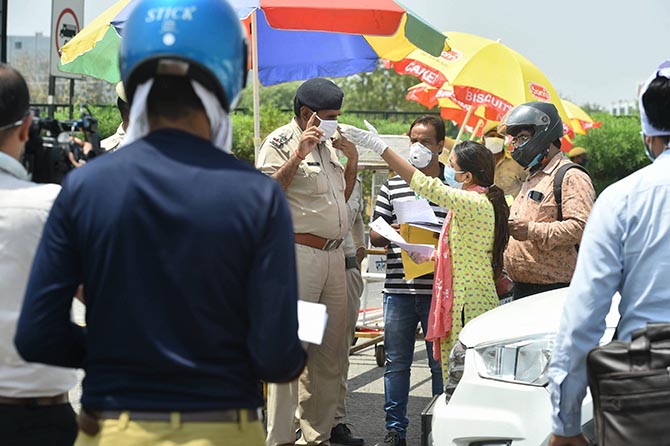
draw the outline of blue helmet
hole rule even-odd
[[[134,8],[123,26],[120,50],[120,70],[128,98],[132,101],[136,87],[141,83],[158,75],[184,76],[196,80],[215,94],[228,113],[234,108],[246,83],[248,55],[246,35],[234,10],[225,0],[140,0]]]

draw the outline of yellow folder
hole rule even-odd
[[[419,244],[431,244],[436,247],[438,243],[440,233],[438,232],[437,228],[434,230],[418,227],[410,223],[405,223],[400,225],[400,234],[408,243]],[[410,280],[423,275],[434,272],[434,262],[430,261],[418,264],[411,259],[405,250],[401,250],[402,262],[405,274],[405,280]]]

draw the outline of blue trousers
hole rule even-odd
[[[396,431],[404,439],[409,421],[407,417],[407,406],[409,394],[411,367],[413,360],[417,326],[420,323],[424,333],[427,332],[431,300],[431,296],[385,294],[383,303],[384,307],[384,345],[386,353],[386,361],[384,377],[385,397],[386,429]],[[443,393],[443,382],[441,368],[439,362],[432,357],[432,342],[426,342],[426,347],[431,374],[432,390],[433,396]]]

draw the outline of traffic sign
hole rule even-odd
[[[68,42],[80,31],[83,26],[84,6],[84,0],[53,0],[52,5],[51,47],[50,54],[50,75],[59,77],[74,78],[80,78],[81,75],[62,72],[58,68],[58,61],[60,58],[62,47]]]

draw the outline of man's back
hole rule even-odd
[[[295,336],[282,336],[278,326],[297,326],[296,295],[292,233],[288,208],[277,184],[241,161],[214,148],[209,142],[180,131],[162,129],[67,176],[62,193],[55,205],[34,267],[43,271],[32,277],[27,294],[29,300],[45,299],[46,295],[71,288],[82,278],[87,304],[87,338],[72,345],[74,337],[55,339],[40,349],[24,352],[38,360],[69,366],[86,366],[82,404],[89,409],[150,410],[203,410],[262,406],[258,380],[288,380],[302,369],[304,354]],[[40,316],[40,309],[28,304],[21,320],[31,321]],[[57,269],[47,266],[56,259],[60,264]],[[27,333],[28,321],[22,337],[40,335]]]
[[[584,243],[611,246],[607,251],[611,256],[590,268],[597,268],[603,280],[593,283],[593,293],[610,294],[613,286],[621,295],[620,312],[622,317],[618,327],[618,339],[629,339],[633,331],[644,326],[646,322],[669,321],[670,317],[669,293],[670,285],[670,258],[668,254],[670,235],[670,178],[667,174],[670,169],[670,154],[666,151],[652,164],[634,173],[606,189],[599,197],[584,235]],[[609,283],[611,277],[621,271],[621,283]],[[578,269],[573,280],[583,281],[582,272]],[[580,258],[580,262],[589,260]]]
[[[0,300],[2,307],[0,318],[0,396],[9,397],[27,397],[50,396],[66,392],[76,384],[75,372],[46,366],[39,364],[29,364],[19,357],[14,347],[13,339],[30,269],[42,230],[52,204],[60,189],[58,185],[37,185],[10,175],[1,168],[3,161],[8,162],[9,158],[0,153]]]

